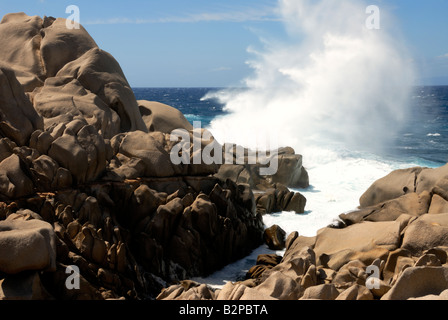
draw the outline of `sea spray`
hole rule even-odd
[[[278,6],[288,37],[287,41],[262,39],[266,49],[257,53],[251,64],[254,70],[253,75],[244,80],[246,89],[227,89],[209,93],[204,99],[217,99],[224,104],[228,114],[215,118],[209,128],[217,140],[225,136],[227,142],[245,144],[247,134],[241,134],[243,127],[245,132],[276,132],[280,146],[290,146],[303,156],[304,166],[309,170],[311,188],[303,191],[308,199],[307,209],[310,217],[302,220],[315,221],[308,226],[300,225],[310,234],[341,213],[354,209],[359,205],[358,199],[371,183],[399,167],[407,167],[406,163],[396,164],[386,160],[383,151],[390,147],[409,114],[411,90],[414,77],[414,72],[405,46],[393,24],[396,20],[389,13],[386,4],[381,4],[381,24],[376,28],[366,28],[370,3],[357,0],[334,1],[330,0],[280,0]]]
[[[391,26],[393,19],[387,11],[386,4],[381,3],[381,19],[386,22],[378,28],[366,28],[368,2],[356,0],[279,0],[279,11],[289,38],[286,42],[263,40],[265,47],[261,52],[252,51],[255,57],[250,63],[254,75],[244,80],[245,89],[228,89],[209,93],[204,99],[217,99],[225,105],[226,115],[215,118],[209,128],[218,141],[222,137],[233,143],[244,143],[245,135],[241,135],[241,127],[250,132],[277,132],[280,144],[292,147],[304,156],[304,165],[309,172],[311,187],[301,191],[307,198],[307,212],[303,215],[285,212],[264,216],[266,227],[277,224],[289,234],[294,231],[309,237],[315,236],[319,229],[329,225],[342,213],[354,210],[359,204],[358,199],[371,183],[393,170],[416,165],[412,163],[400,162],[382,157],[385,146],[390,146],[404,123],[408,120],[409,100],[414,73],[406,48]],[[270,252],[266,247],[262,247],[250,256],[205,279],[195,279],[209,284],[222,285],[228,280],[233,281],[244,275],[245,271],[252,266],[258,254]]]
[[[279,134],[281,144],[294,147],[299,154],[308,145],[328,140],[351,147],[377,150],[398,130],[406,115],[410,87],[413,80],[413,71],[403,44],[385,27],[375,31],[365,27],[367,3],[357,0],[330,1],[280,0],[279,9],[289,38],[285,42],[264,40],[265,48],[263,52],[256,52],[250,64],[254,71],[252,76],[244,80],[245,90],[225,90],[209,94],[207,98],[216,98],[223,103],[228,114],[212,121],[211,130],[218,140],[224,132],[227,139],[232,132],[232,142],[239,143],[243,137],[240,133],[241,128],[258,132],[269,129]],[[391,23],[386,11],[382,9],[382,17]]]

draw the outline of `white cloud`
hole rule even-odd
[[[448,59],[448,53],[440,56],[438,56],[438,58],[447,59]]]
[[[277,9],[273,7],[264,6],[257,8],[238,8],[230,11],[212,12],[207,12],[188,14],[181,16],[170,16],[155,18],[113,18],[92,20],[84,22],[85,25],[112,24],[144,24],[167,23],[185,23],[208,22],[236,22],[259,21],[280,21]]]

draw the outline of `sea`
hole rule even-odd
[[[306,212],[300,215],[288,212],[279,212],[263,216],[265,226],[279,225],[288,234],[297,231],[301,236],[314,237],[318,230],[332,224],[340,214],[354,210],[359,206],[359,199],[372,183],[388,174],[393,170],[419,166],[435,168],[445,165],[448,161],[448,86],[416,86],[411,89],[405,119],[400,127],[378,152],[367,151],[363,148],[355,149],[336,144],[311,145],[301,151],[304,166],[308,171],[310,179],[310,188],[292,190],[301,193],[307,198]],[[213,120],[227,115],[226,106],[218,99],[213,98],[215,93],[226,88],[133,88],[137,100],[157,101],[179,109],[190,122],[201,121],[203,129],[209,127]],[[219,289],[229,281],[236,281],[244,279],[246,272],[254,265],[259,254],[272,253],[283,255],[283,251],[271,251],[264,245],[252,252],[249,256],[226,267],[207,277],[192,279]]]

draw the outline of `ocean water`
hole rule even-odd
[[[304,166],[309,172],[311,186],[306,189],[294,190],[302,193],[307,199],[306,213],[301,215],[287,212],[281,212],[263,216],[266,227],[276,224],[283,228],[288,234],[296,230],[300,235],[314,237],[318,230],[329,225],[342,213],[356,209],[359,204],[359,198],[373,182],[396,169],[420,166],[435,168],[448,163],[448,86],[446,87],[414,87],[410,94],[409,101],[401,127],[390,138],[385,140],[381,150],[373,152],[367,148],[358,148],[348,147],[336,141],[309,143],[299,152],[303,155]],[[213,120],[226,115],[225,106],[217,99],[204,97],[213,97],[220,88],[134,88],[135,96],[139,99],[162,102],[181,110],[190,122],[201,121],[204,127],[208,127]],[[207,277],[193,280],[219,287],[230,281],[242,279],[249,268],[255,264],[257,256],[262,253],[275,253],[263,245],[249,256]]]

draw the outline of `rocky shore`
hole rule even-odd
[[[176,164],[169,158],[176,142],[170,139],[171,130],[184,129],[192,139],[193,127],[178,110],[158,102],[137,101],[117,61],[108,53],[100,49],[84,28],[67,30],[65,19],[30,17],[23,13],[5,15],[0,24],[0,39],[3,44],[0,51],[0,299],[18,300],[41,299],[83,300],[122,299],[154,299],[166,286],[191,277],[207,275],[248,254],[263,243],[264,227],[261,214],[278,207],[302,211],[306,200],[288,189],[281,183],[308,184],[308,178],[299,156],[290,147],[279,150],[279,173],[268,180],[254,173],[262,165]],[[257,202],[252,187],[258,185],[268,191],[269,195]],[[200,151],[215,141],[203,142]]]
[[[251,164],[197,164],[193,162],[175,164],[170,157],[176,144],[170,133],[177,129],[185,130],[192,141],[195,134],[193,127],[178,110],[157,102],[137,101],[118,62],[108,53],[100,49],[85,29],[66,29],[66,20],[15,13],[4,16],[0,26],[0,54],[0,300],[103,300],[107,299],[210,300],[320,299],[324,300],[423,299],[443,299],[448,297],[448,170],[447,166],[436,169],[414,168],[394,172],[378,181],[362,196],[357,210],[340,216],[339,223],[320,230],[315,237],[309,238],[294,232],[285,239],[285,232],[277,226],[264,226],[263,215],[282,211],[305,212],[306,198],[290,189],[309,187],[309,178],[300,156],[287,146],[278,150],[278,170],[274,176],[261,176],[258,171],[266,162]],[[247,255],[264,244],[275,250],[286,249],[284,256],[262,254],[243,282],[230,283],[218,290],[187,280],[196,277],[203,277]],[[204,142],[199,150],[190,150],[189,159],[218,142],[211,139]]]
[[[448,299],[448,265],[447,261],[448,245],[448,165],[436,169],[416,168],[395,171],[374,183],[361,197],[359,209],[346,214],[341,214],[339,223],[319,230],[315,237],[304,237],[295,232],[286,239],[286,251],[283,256],[271,255],[259,255],[256,267],[250,268],[245,281],[234,283],[229,282],[222,289],[214,290],[198,283],[184,282],[166,289],[159,295],[158,299],[258,300],[310,300],[444,300]]]

